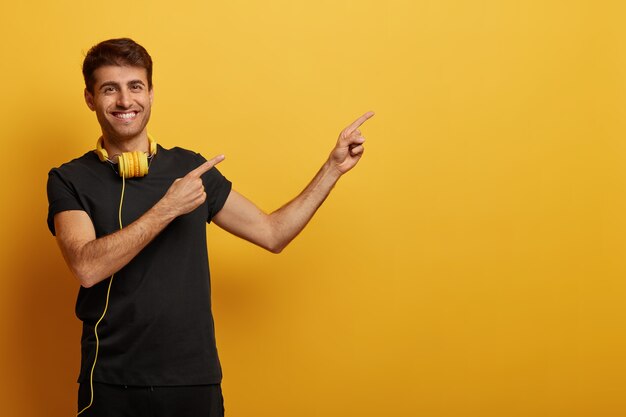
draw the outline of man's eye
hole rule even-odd
[[[104,93],[110,93],[115,91],[115,88],[111,86],[109,86],[104,88]]]
[[[142,89],[142,85],[138,84],[134,84],[136,85],[132,85],[131,88],[136,91],[138,91]]]

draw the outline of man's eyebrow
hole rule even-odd
[[[99,90],[103,89],[105,87],[111,86],[115,87],[119,87],[119,83],[112,81],[105,81],[99,86]]]
[[[119,88],[120,84],[114,81],[105,81],[99,86],[99,90],[103,89],[105,87],[112,86],[118,88]],[[127,85],[131,85],[140,84],[145,86],[145,83],[140,79],[134,79],[136,80],[131,80],[127,82]]]

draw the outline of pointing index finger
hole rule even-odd
[[[208,160],[199,166],[188,173],[186,177],[198,178],[209,170],[214,166],[219,163],[225,159],[225,155],[219,155],[209,160]]]
[[[369,111],[364,114],[356,120],[350,125],[345,129],[346,133],[350,134],[360,126],[367,120],[376,114],[372,111]]]

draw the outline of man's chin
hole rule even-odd
[[[136,137],[141,134],[144,130],[146,126],[129,126],[125,127],[119,127],[112,129],[110,133],[119,139],[123,140],[128,139],[132,139]]]
[[[111,140],[112,140],[119,143],[126,142],[130,141],[136,138],[141,132],[142,131],[137,132],[133,131],[134,132],[125,132],[113,131],[109,131],[106,136]]]

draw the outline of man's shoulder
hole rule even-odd
[[[81,156],[64,163],[57,167],[52,168],[51,171],[60,171],[62,172],[67,171],[71,171],[75,169],[87,166],[93,165],[99,161],[97,155],[93,151],[89,151]]]
[[[157,159],[158,157],[158,153],[161,152],[167,156],[167,160],[171,163],[177,164],[181,164],[186,166],[195,167],[200,164],[207,160],[199,153],[195,151],[188,149],[176,146],[168,149],[164,148],[159,145],[157,153]]]
[[[170,154],[171,156],[175,156],[193,158],[201,158],[200,154],[192,150],[177,146],[170,148],[165,148],[158,144],[158,152],[164,152]]]
[[[52,168],[49,172],[49,177],[60,177],[69,180],[86,180],[97,175],[101,174],[103,168],[106,169],[106,163],[102,163],[93,151],[89,151],[81,156],[64,163],[57,167]]]
[[[158,153],[162,150],[168,155],[167,159],[166,167],[170,168],[174,166],[183,171],[179,174],[183,176],[191,170],[196,168],[208,160],[201,154],[192,150],[187,149],[180,147],[175,147],[168,149],[162,148],[160,144],[157,154],[158,159]],[[213,167],[202,175],[205,181],[213,181],[220,184],[227,181],[216,167]]]

